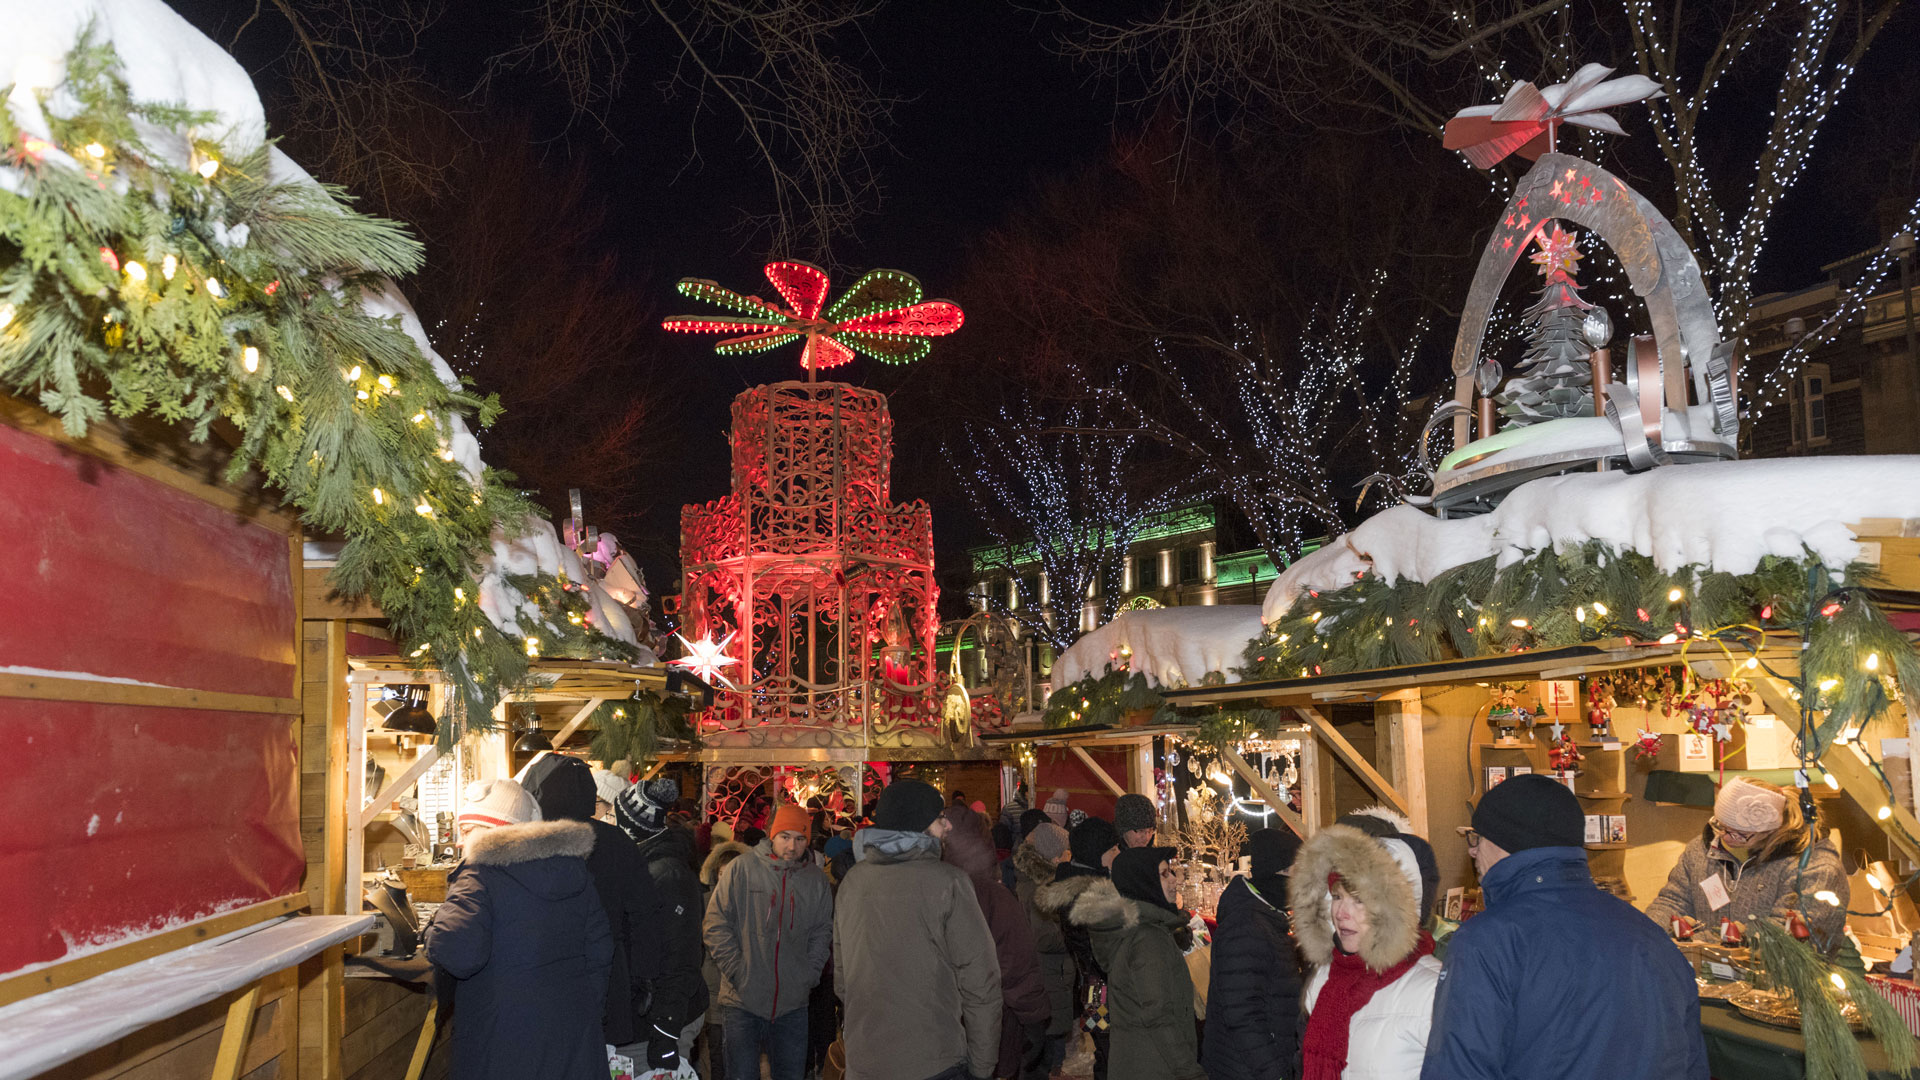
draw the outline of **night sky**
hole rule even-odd
[[[967,302],[959,290],[971,243],[1029,197],[1037,183],[1107,154],[1114,138],[1140,122],[1114,86],[1052,52],[1057,27],[1003,0],[916,0],[887,4],[867,26],[862,64],[891,93],[904,97],[874,158],[886,195],[881,209],[835,246],[836,291],[863,270],[882,265],[914,273],[933,295]],[[529,117],[549,156],[587,162],[610,211],[605,246],[618,255],[620,273],[658,300],[658,316],[699,308],[671,290],[680,276],[707,277],[744,292],[767,291],[759,269],[767,252],[735,231],[743,210],[764,211],[765,187],[723,112],[702,116],[702,161],[690,163],[689,101],[664,97],[660,86],[674,55],[658,22],[634,27],[624,87],[602,131],[589,122],[567,125],[565,102],[539,71],[503,76],[486,99],[486,109]],[[1816,166],[1787,204],[1761,270],[1761,290],[1801,287],[1821,279],[1819,267],[1876,242],[1873,208],[1855,200],[1858,171],[1830,147],[1864,146],[1892,131],[1910,138],[1912,124],[1888,126],[1886,110],[1920,114],[1920,60],[1907,43],[1919,20],[1909,9],[1884,31],[1825,133]],[[679,504],[719,497],[727,488],[726,408],[732,396],[752,384],[800,376],[795,348],[742,358],[715,357],[706,339],[661,333],[654,339],[674,405],[659,434],[675,443],[674,465],[653,478],[647,543],[638,543],[654,590],[668,589],[675,567],[661,555],[675,540]],[[418,55],[430,76],[450,95],[468,91],[482,62],[519,34],[515,2],[464,0],[423,39]],[[253,72],[274,120],[280,57],[290,44],[284,26],[267,10],[234,45],[233,32],[253,6],[218,0],[168,0]],[[899,418],[901,444],[896,451],[896,500],[934,496],[912,483],[936,451],[941,425]],[[964,545],[981,539],[963,506],[934,500],[936,531],[948,571]],[[916,377],[861,359],[835,376],[898,391]],[[1649,138],[1642,117],[1623,117],[1634,138]],[[551,506],[565,493],[546,492]]]

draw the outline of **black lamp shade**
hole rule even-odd
[[[390,712],[383,723],[383,729],[390,732],[425,735],[432,735],[437,733],[437,721],[414,690],[410,688],[404,704]]]
[[[514,751],[524,753],[534,753],[554,750],[553,744],[544,731],[536,726],[524,732],[514,745]]]

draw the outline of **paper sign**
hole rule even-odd
[[[1711,974],[1718,978],[1728,981],[1735,981],[1739,978],[1737,972],[1729,965],[1719,962],[1709,962],[1707,966]]]
[[[1717,911],[1726,906],[1731,901],[1721,874],[1717,873],[1711,877],[1701,882],[1701,888],[1712,910]]]

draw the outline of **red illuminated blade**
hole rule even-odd
[[[803,319],[812,319],[817,317],[829,291],[829,278],[825,271],[814,265],[797,261],[782,261],[768,264],[764,269],[766,275],[796,315]]]
[[[943,336],[953,333],[963,325],[964,314],[957,305],[945,300],[934,300],[901,308],[879,312],[846,321],[837,326],[840,330],[923,336]]]

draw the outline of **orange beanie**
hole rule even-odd
[[[770,823],[767,831],[769,836],[776,836],[782,832],[789,831],[797,832],[806,837],[811,837],[811,817],[807,811],[791,803],[786,803],[779,806]]]

